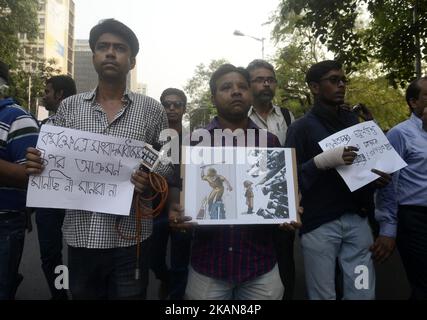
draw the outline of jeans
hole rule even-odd
[[[318,300],[336,300],[335,283],[335,269],[337,257],[343,276],[343,299],[348,300],[352,299],[359,300],[370,300],[375,299],[375,272],[370,250],[369,249],[373,242],[373,237],[368,222],[367,218],[363,218],[356,214],[344,214],[340,218],[325,224],[310,232],[302,235],[301,240],[302,250],[304,261],[306,282],[309,299]]]
[[[150,267],[157,279],[163,282],[167,282],[169,289],[169,298],[172,300],[182,300],[184,296],[187,283],[188,271],[188,267],[190,259],[191,244],[192,236],[191,232],[182,232],[169,229],[168,217],[166,211],[166,215],[163,213],[155,218],[153,227],[152,242],[150,258]],[[166,262],[167,247],[169,236],[171,240],[170,257],[170,270],[167,265]]]
[[[166,257],[167,247],[169,239],[169,229],[168,214],[164,209],[161,214],[153,219],[153,231],[151,237],[152,241],[150,257],[150,268],[154,273],[157,279],[163,282],[170,282],[169,270],[166,261]]]
[[[294,252],[294,248],[295,232],[291,231],[285,231],[278,228],[274,230],[273,237],[277,258],[280,275],[281,280],[285,288],[285,291],[282,300],[292,300],[294,291],[295,283],[295,271]]]
[[[145,299],[148,282],[148,274],[149,266],[148,259],[150,247],[150,238],[141,243],[139,265],[140,271],[140,275],[139,279],[135,279],[135,272],[137,261],[137,250],[135,246],[107,249],[98,249],[76,248],[68,245],[68,254],[70,285],[70,289],[73,299],[78,300],[106,300]]]
[[[0,300],[13,300],[17,289],[18,275],[18,270],[22,255],[24,244],[25,236],[26,218],[24,213],[8,213],[4,214],[0,214]]]
[[[170,272],[171,276],[170,297],[171,300],[180,300],[184,299],[185,291],[187,284],[189,266],[191,249],[192,233],[190,232],[171,231],[171,265]]]
[[[280,279],[278,267],[277,264],[272,270],[252,280],[239,284],[235,284],[216,279],[200,274],[190,267],[187,286],[185,296],[186,300],[281,300],[284,292],[284,288]]]
[[[42,263],[42,268],[50,290],[53,300],[58,300],[67,299],[67,295],[65,290],[57,290],[54,284],[57,274],[54,273],[56,267],[63,264],[62,255],[63,242],[62,237],[62,230],[61,230],[65,214],[65,210],[57,209],[41,208],[36,210],[36,220],[41,259]]]
[[[411,299],[418,300],[427,300],[427,208],[419,208],[407,206],[401,206],[398,211],[397,244],[398,249],[412,290]]]

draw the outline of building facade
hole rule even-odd
[[[67,74],[73,77],[74,65],[74,56],[73,52],[74,42],[74,34],[75,6],[73,0],[39,0],[38,16],[39,24],[39,35],[36,40],[29,42],[24,34],[20,34],[19,37],[24,46],[24,52],[25,56],[24,63],[24,68],[28,71],[37,70],[38,61],[42,60],[49,61],[53,59],[55,62],[55,68],[59,69],[61,74]]]

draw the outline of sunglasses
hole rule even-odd
[[[182,101],[165,101],[162,103],[165,108],[169,109],[173,106],[178,109],[180,109],[186,106],[185,105]]]
[[[277,80],[273,77],[257,77],[251,80],[252,83],[263,84],[266,82],[270,85],[272,84],[276,84],[277,82]]]
[[[322,81],[326,80],[328,81],[332,84],[337,85],[341,82],[345,85],[346,85],[350,82],[349,81],[346,77],[333,76],[329,76],[331,77],[324,78],[319,80]]]

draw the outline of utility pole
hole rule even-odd
[[[414,0],[413,17],[413,21],[415,29],[415,46],[416,50],[415,57],[415,70],[417,79],[421,78],[421,52],[420,35],[418,21],[418,0]]]
[[[29,75],[28,88],[28,109],[31,113],[31,90],[32,84],[31,75]]]

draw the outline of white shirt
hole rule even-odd
[[[277,136],[282,146],[285,144],[287,130],[288,128],[286,121],[283,115],[280,107],[274,105],[270,112],[267,118],[267,121],[263,120],[265,119],[257,113],[253,106],[250,108],[248,115],[253,122],[260,128],[265,129],[270,132]],[[289,111],[291,119],[291,122],[295,121],[294,115]]]

